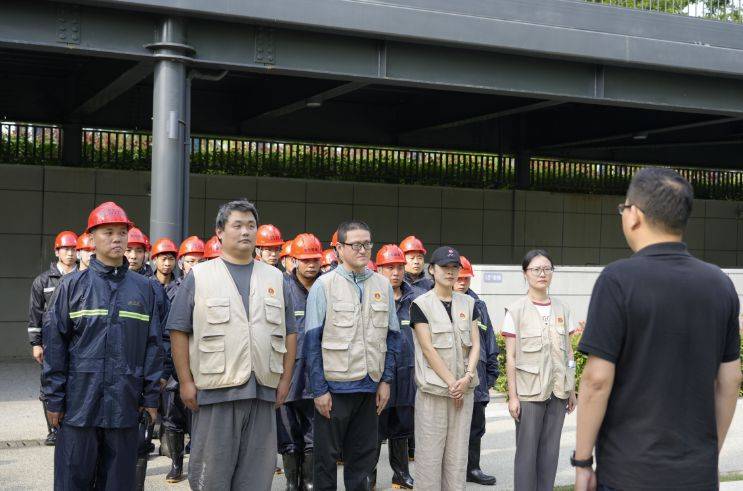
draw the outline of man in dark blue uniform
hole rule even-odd
[[[400,322],[400,351],[395,358],[395,376],[391,384],[389,402],[379,416],[379,446],[384,439],[388,440],[389,462],[393,472],[392,483],[395,488],[413,489],[413,479],[409,472],[408,457],[408,440],[413,438],[414,422],[414,406],[416,387],[414,377],[415,360],[413,334],[410,325],[410,306],[413,300],[425,291],[412,286],[404,281],[406,258],[401,249],[393,244],[382,246],[376,255],[376,263],[379,273],[388,278],[393,289],[397,315]],[[376,468],[373,477],[374,484],[376,484]]]
[[[480,355],[477,368],[479,385],[475,387],[473,413],[470,432],[467,473],[467,482],[473,482],[483,485],[496,485],[496,478],[483,472],[480,468],[480,456],[481,440],[486,431],[485,408],[490,400],[489,389],[493,387],[498,376],[498,367],[497,363],[498,349],[493,328],[486,305],[470,288],[471,280],[474,274],[470,261],[462,255],[460,259],[462,266],[454,290],[460,293],[464,293],[475,299],[475,318],[479,319],[478,324],[480,336]]]
[[[147,261],[147,255],[151,248],[149,239],[138,227],[132,227],[128,232],[127,246],[125,256],[129,265],[129,269],[146,277],[154,277],[154,271]]]
[[[43,336],[45,355],[43,370],[43,390],[47,399],[49,420],[59,429],[55,451],[55,490],[130,490],[134,488],[140,411],[145,410],[153,420],[157,410],[163,361],[160,321],[154,282],[142,276],[130,273],[124,255],[130,223],[123,209],[111,202],[105,202],[90,213],[87,230],[93,237],[97,254],[91,258],[89,269],[66,276],[58,288],[44,321]]]
[[[313,490],[313,459],[314,437],[313,425],[314,413],[314,400],[307,387],[307,374],[303,352],[305,307],[309,290],[321,273],[322,247],[319,239],[312,234],[300,234],[293,240],[292,252],[295,268],[291,274],[285,281],[285,290],[291,296],[294,309],[294,315],[297,332],[297,346],[295,366],[286,403],[277,410],[277,432],[279,452],[282,456],[287,484],[286,489],[309,491]]]

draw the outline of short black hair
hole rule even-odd
[[[690,183],[674,170],[660,167],[646,167],[637,172],[632,179],[626,197],[628,203],[636,206],[643,212],[652,226],[666,232],[678,234],[683,233],[692,210],[693,202],[693,189]]]
[[[342,244],[346,242],[348,232],[354,230],[363,230],[371,232],[369,226],[365,222],[357,220],[352,220],[341,223],[338,227],[338,241]]]
[[[544,257],[549,261],[551,266],[554,267],[554,263],[551,257],[547,251],[542,249],[534,249],[527,252],[524,257],[522,261],[522,269],[525,273],[530,264],[535,258],[540,256]]]
[[[232,211],[249,212],[253,214],[257,224],[258,222],[258,213],[255,205],[246,198],[241,198],[221,205],[216,216],[215,225],[217,230],[223,230],[227,222]]]

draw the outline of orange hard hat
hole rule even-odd
[[[322,245],[318,238],[312,234],[308,233],[299,234],[292,242],[291,251],[292,257],[302,260],[311,259],[322,259],[323,255]]]
[[[327,249],[322,252],[323,258],[321,267],[330,266],[334,263],[337,263],[338,261],[337,255],[333,249]]]
[[[376,272],[377,270],[377,268],[374,262],[370,260],[367,265],[367,268],[371,270]]]
[[[395,264],[406,264],[405,256],[401,249],[396,244],[388,244],[381,247],[376,256],[376,265],[379,266]]]
[[[85,232],[78,236],[76,243],[76,249],[79,250],[93,251],[94,247],[92,237],[89,233]]]
[[[412,235],[405,238],[400,244],[400,249],[406,254],[410,252],[419,252],[425,255],[427,252],[422,243],[421,240],[416,237]]]
[[[210,238],[205,244],[204,249],[204,259],[212,259],[217,258],[221,256],[222,248],[221,242],[220,242],[218,237],[215,235]]]
[[[286,241],[282,246],[281,253],[280,251],[279,259],[283,259],[284,257],[291,256],[292,244],[293,241]]]
[[[171,239],[167,238],[161,238],[156,241],[152,247],[151,253],[151,257],[154,258],[161,254],[168,253],[172,253],[173,255],[177,255],[178,251],[177,247]]]
[[[128,229],[132,228],[133,224],[128,218],[125,211],[119,206],[113,202],[109,201],[103,203],[90,212],[88,219],[86,232],[90,232],[94,228],[101,225],[118,224],[126,225]]]
[[[473,269],[470,261],[464,256],[460,256],[460,260],[461,268],[459,273],[458,278],[470,278],[474,277]]]
[[[183,241],[180,245],[177,256],[178,260],[184,255],[190,254],[194,254],[203,255],[205,247],[203,241],[199,237],[195,236],[190,236]]]
[[[334,247],[338,246],[340,244],[338,240],[338,231],[336,230],[333,234],[331,239],[330,246],[331,248]]]
[[[264,224],[259,227],[257,231],[256,246],[259,247],[272,247],[281,246],[284,242],[282,238],[280,230],[272,224]]]
[[[63,247],[76,247],[77,241],[77,236],[74,232],[70,231],[61,231],[55,238],[54,245],[54,249],[56,250]]]
[[[136,227],[132,227],[128,233],[128,238],[127,247],[138,246],[136,245],[143,247],[146,251],[150,251],[150,243],[149,239],[140,229]]]

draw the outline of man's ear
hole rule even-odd
[[[638,207],[634,206],[630,208],[630,216],[629,214],[630,222],[630,229],[636,230],[646,222],[646,217],[642,211]]]

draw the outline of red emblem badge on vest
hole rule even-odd
[[[376,291],[378,292],[374,292],[373,297],[375,301],[381,301],[382,297],[380,292]]]
[[[460,316],[461,319],[465,319],[466,318],[466,314],[464,312],[460,312],[459,316]]]
[[[558,316],[556,319],[557,324],[564,324],[564,318],[562,316]]]
[[[273,287],[269,287],[267,292],[268,292],[269,295],[273,297],[274,295],[275,297],[275,291]]]

